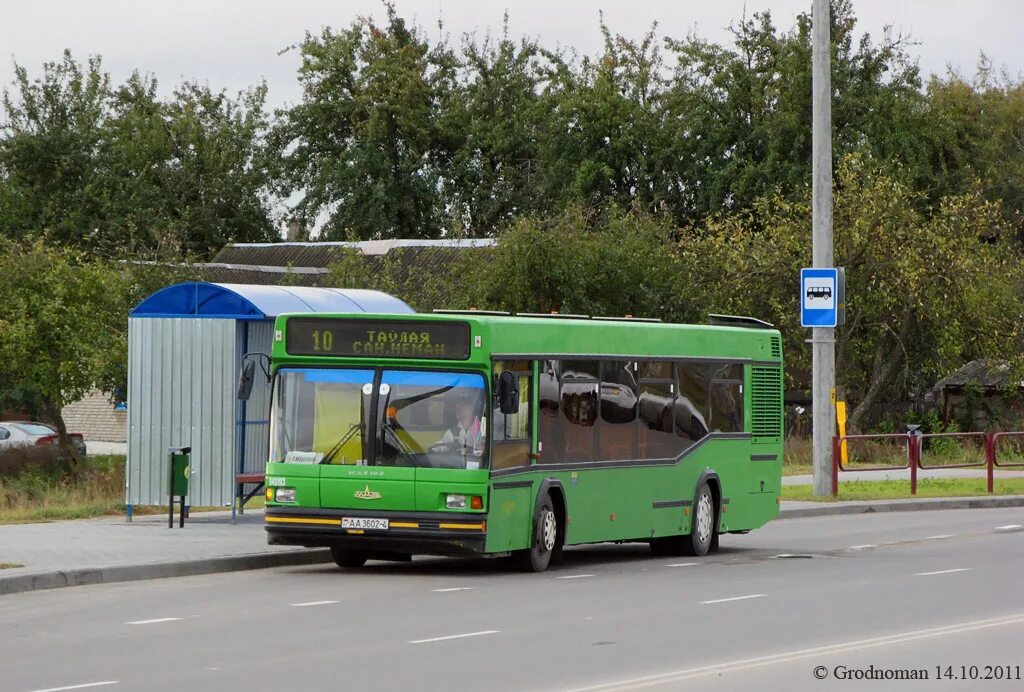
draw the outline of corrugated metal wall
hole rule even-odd
[[[258,365],[255,379],[249,400],[245,404],[244,442],[236,450],[236,460],[244,454],[243,473],[264,473],[269,454],[269,415],[271,392],[271,387],[264,375],[262,368]],[[266,354],[268,358],[271,352],[274,322],[270,320],[262,321],[239,322],[239,335],[247,334],[247,341],[239,337],[238,363],[245,352]],[[262,365],[267,366],[268,362],[264,360]]]
[[[236,451],[238,407],[236,392],[239,362],[238,321],[220,319],[167,318],[133,318],[129,320],[128,449],[126,476],[126,502],[135,505],[165,504],[167,500],[167,447],[192,446],[192,472],[189,505],[230,505],[233,493],[233,477],[237,456]]]

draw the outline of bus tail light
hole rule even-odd
[[[271,503],[274,499],[274,487],[267,487],[265,493],[265,500]]]
[[[483,510],[483,502],[481,496],[471,496],[471,509],[478,510]]]

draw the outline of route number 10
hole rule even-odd
[[[312,331],[313,343],[313,351],[319,352],[322,351],[331,351],[333,348],[333,334],[329,331]]]

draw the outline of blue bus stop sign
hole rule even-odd
[[[833,328],[837,326],[839,298],[838,273],[837,268],[802,268],[801,273],[800,291],[801,299],[801,327],[820,327]]]

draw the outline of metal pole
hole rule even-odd
[[[814,0],[813,10],[812,83],[812,200],[813,266],[817,268],[829,268],[833,266],[831,114],[830,55],[830,11],[829,0]],[[812,334],[813,412],[813,491],[815,496],[828,496],[831,491],[830,483],[831,441],[835,433],[835,417],[833,397],[835,375],[834,328],[814,328]]]

